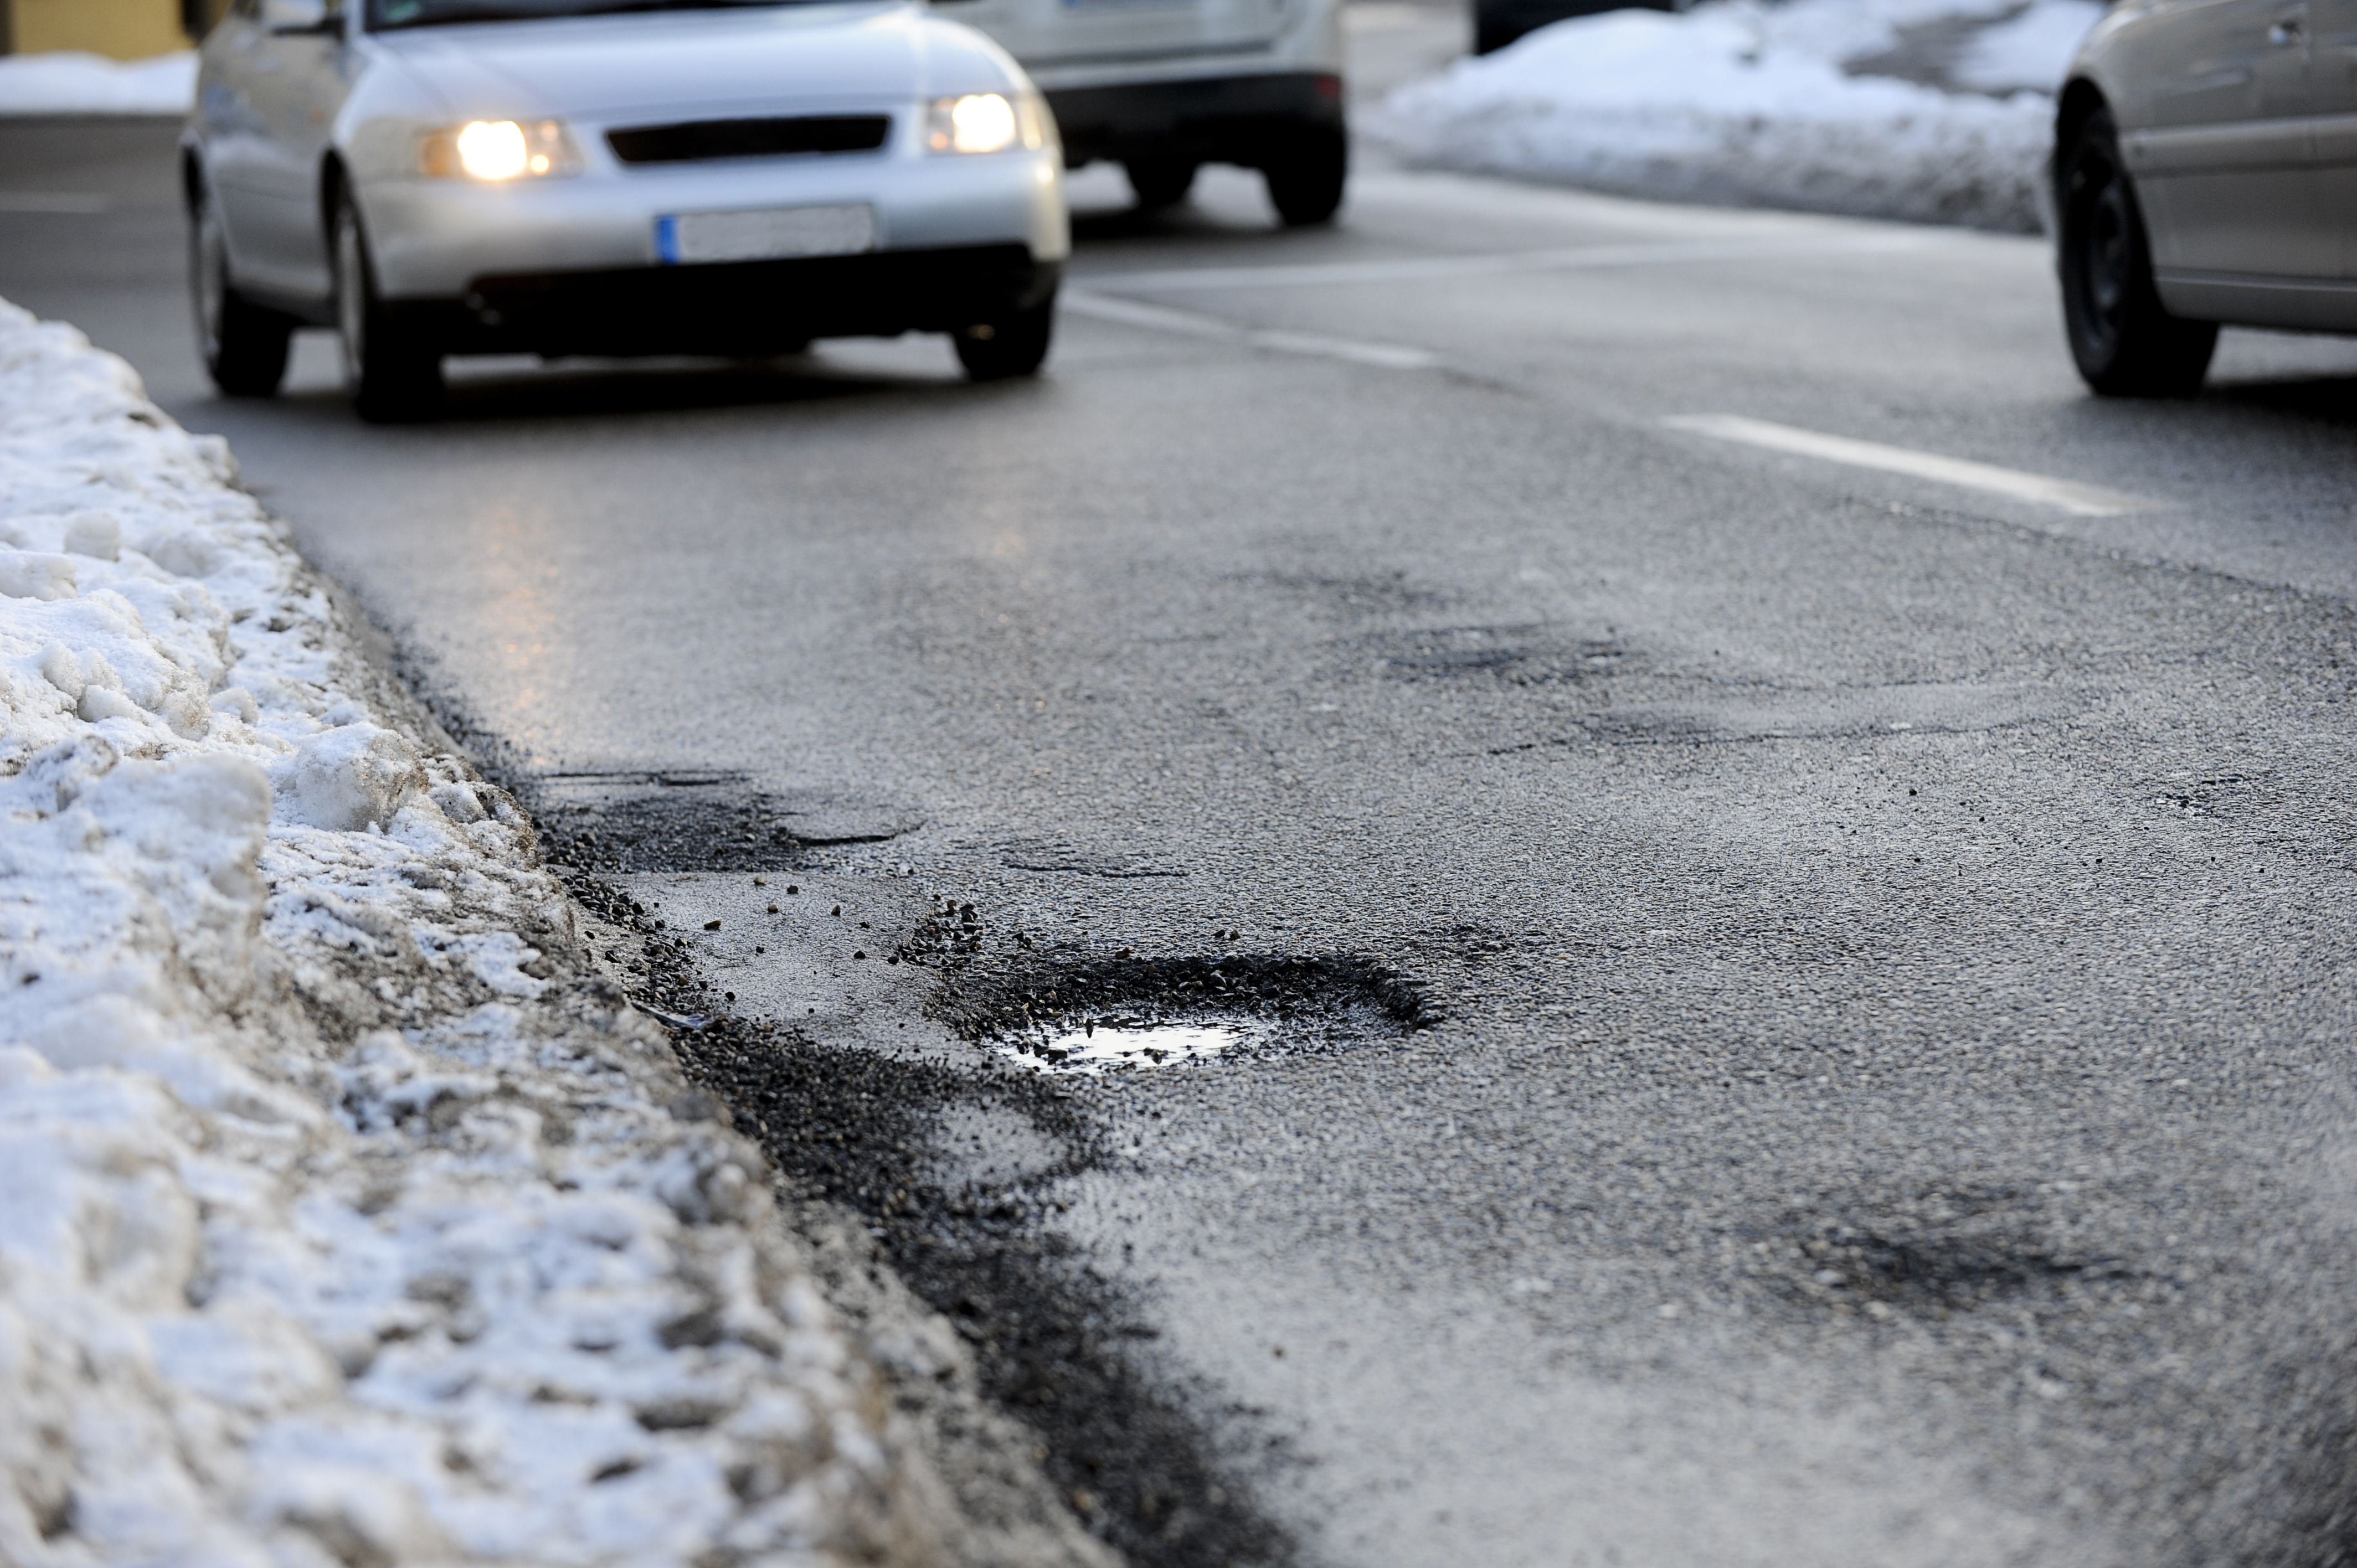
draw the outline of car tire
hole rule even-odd
[[[444,390],[438,345],[420,340],[388,312],[378,292],[365,231],[356,207],[347,195],[337,202],[332,237],[337,318],[347,392],[359,416],[372,423],[404,423],[428,417],[439,408]]]
[[[189,213],[189,268],[192,312],[200,357],[210,377],[222,393],[235,397],[268,398],[277,393],[285,375],[295,322],[291,317],[253,304],[238,293],[229,276],[227,237],[222,219],[208,188],[198,184]]]
[[[2120,157],[2115,124],[2109,110],[2097,110],[2082,124],[2065,153],[2057,193],[2061,231],[2058,258],[2066,333],[2077,369],[2092,390],[2104,396],[2185,397],[2197,392],[2214,351],[2218,325],[2174,317],[2164,307],[2154,285],[2147,231],[2136,196]]]
[[[1139,209],[1157,210],[1174,207],[1186,200],[1197,176],[1199,165],[1187,159],[1134,159],[1124,166]]]
[[[1270,199],[1286,227],[1305,227],[1325,223],[1333,218],[1342,200],[1347,175],[1347,140],[1340,127],[1317,126],[1305,128],[1283,154],[1265,167],[1264,174]]]
[[[1036,374],[1045,360],[1050,345],[1054,318],[1054,301],[1052,293],[1047,299],[999,319],[962,329],[954,335],[956,353],[970,380],[977,382],[1014,379]]]

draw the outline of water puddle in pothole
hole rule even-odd
[[[1233,1026],[1122,1026],[1099,1023],[1095,1026],[1004,1042],[996,1047],[1002,1054],[1042,1072],[1096,1076],[1108,1072],[1154,1069],[1219,1056],[1243,1039],[1243,1030]]]

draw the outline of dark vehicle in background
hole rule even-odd
[[[2357,333],[2357,0],[2125,0],[2093,28],[2070,70],[2059,104],[2053,169],[2060,277],[2069,344],[2082,375],[2097,392],[2116,395],[2188,395],[2201,384],[2222,325]]]
[[[1332,217],[1342,200],[1347,172],[1339,0],[932,0],[938,10],[986,33],[1013,55],[1045,94],[1060,131],[1068,167],[1104,159],[1122,163],[1141,208],[1170,207],[1185,199],[1202,163],[1228,163],[1261,171],[1279,218],[1290,227],[1322,223]]]
[[[1474,53],[1486,54],[1502,49],[1530,33],[1557,21],[1625,9],[1682,10],[1687,6],[1674,0],[1474,0]]]

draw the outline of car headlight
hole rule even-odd
[[[427,134],[421,143],[421,171],[434,177],[464,177],[492,183],[574,173],[579,168],[579,159],[563,125],[554,120],[528,123],[507,120],[476,122]]]
[[[926,145],[934,153],[985,154],[1004,151],[1019,145],[1037,149],[1041,144],[1039,118],[1028,101],[1020,106],[1006,95],[993,92],[939,99],[929,103]]]

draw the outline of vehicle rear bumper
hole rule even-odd
[[[549,355],[754,354],[784,349],[818,337],[891,336],[912,330],[952,330],[1006,317],[1050,297],[1062,274],[1060,260],[1039,260],[1022,244],[998,244],[736,263],[488,275],[473,281],[463,299],[390,301],[388,332],[449,354],[529,352]]]
[[[1073,167],[1096,159],[1174,158],[1259,166],[1296,145],[1305,126],[1339,133],[1344,124],[1340,79],[1327,72],[1294,71],[1146,82],[1048,91],[1047,95],[1062,139],[1067,165]]]

